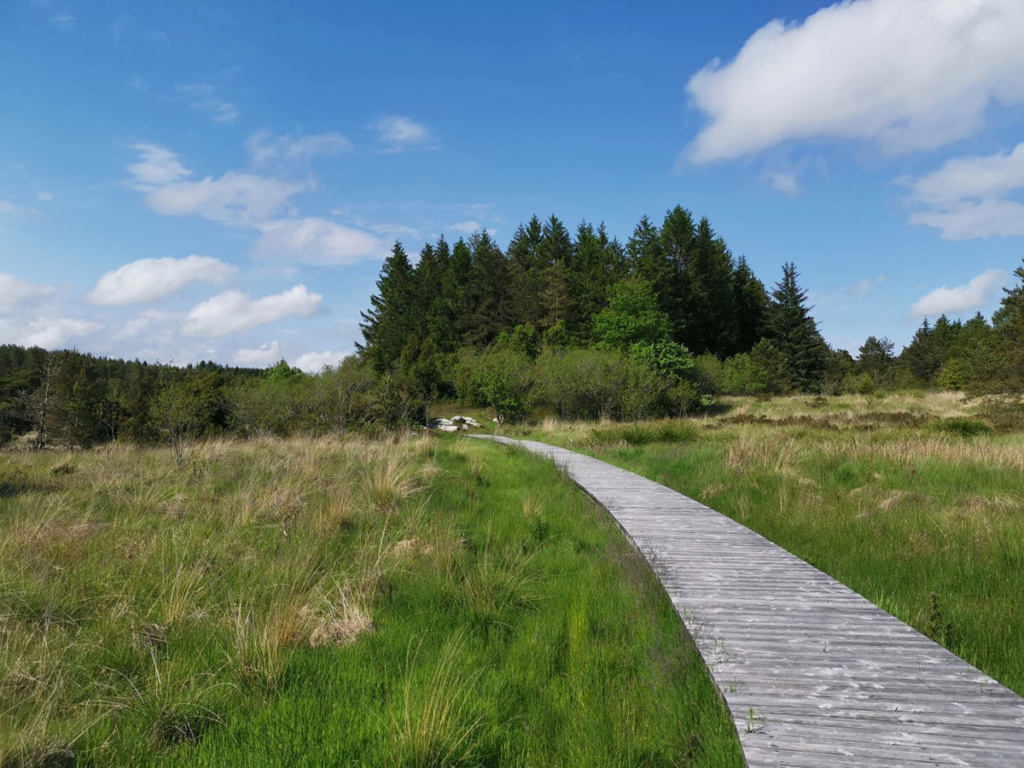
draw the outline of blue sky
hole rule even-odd
[[[351,351],[383,257],[397,237],[413,252],[443,232],[450,240],[485,227],[505,245],[519,221],[555,213],[573,228],[581,219],[602,222],[624,242],[643,213],[658,219],[676,203],[707,217],[768,285],[777,281],[783,261],[796,262],[827,341],[854,353],[869,334],[907,343],[924,316],[990,314],[1021,260],[1024,231],[1024,5],[1017,0],[855,0],[834,7],[814,2],[772,2],[552,4],[265,2],[132,3],[125,0],[2,0],[0,15],[0,341],[182,363],[204,359],[263,366],[282,358],[313,371]]]

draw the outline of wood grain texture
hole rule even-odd
[[[551,458],[615,518],[655,571],[696,643],[729,708],[749,766],[807,768],[897,766],[975,766],[1024,767],[1024,699],[824,573],[733,520],[666,487],[596,459],[542,443],[487,437]]]

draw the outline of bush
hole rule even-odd
[[[945,433],[963,437],[972,437],[990,433],[993,431],[991,426],[982,421],[959,417],[943,419],[935,424],[935,429]]]
[[[621,398],[621,394],[628,382],[628,371],[621,353],[609,350],[574,349],[563,353],[547,351],[539,360],[540,373],[544,396],[547,402],[554,407],[560,417],[566,419],[582,419],[611,418],[617,411]]]
[[[536,384],[536,372],[532,361],[527,357],[509,348],[495,348],[484,354],[476,374],[477,387],[480,393],[489,405],[495,409],[496,415],[500,423],[517,421],[528,415],[533,408]]]

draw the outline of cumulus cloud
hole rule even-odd
[[[911,214],[910,223],[938,228],[944,239],[953,240],[1024,235],[1024,205],[1005,198],[1011,193],[1024,188],[1024,142],[1011,151],[986,156],[956,158],[949,160],[939,169],[916,180],[904,181],[911,189],[911,203],[923,208]]]
[[[318,373],[326,366],[336,366],[352,352],[331,351],[329,350],[324,352],[309,352],[299,356],[293,363],[294,366],[308,373]]]
[[[61,348],[73,339],[95,333],[104,327],[100,324],[82,319],[44,316],[24,322],[14,318],[0,318],[0,343],[11,343],[26,346],[37,346],[49,349]]]
[[[396,153],[411,149],[426,147],[433,142],[433,136],[427,127],[407,117],[395,115],[384,118],[371,124],[371,128],[376,131],[379,140],[384,146],[382,153]]]
[[[318,157],[327,157],[354,150],[352,143],[347,137],[335,132],[308,135],[304,136],[275,135],[269,131],[261,131],[251,135],[247,142],[247,147],[251,163],[258,166],[272,164],[278,162],[305,162]]]
[[[314,265],[335,265],[350,264],[366,258],[380,258],[386,255],[387,248],[379,239],[365,232],[322,219],[311,218],[287,219],[267,222],[260,227],[262,234],[253,249],[253,257],[266,261],[283,261]]]
[[[141,155],[139,163],[129,166],[129,170],[138,186],[146,187],[164,185],[178,181],[191,175],[191,171],[184,167],[175,153],[165,148],[155,144],[142,142],[131,145],[131,149],[138,151]]]
[[[241,291],[233,290],[221,293],[195,306],[188,314],[182,326],[182,335],[211,338],[219,337],[292,316],[308,317],[317,311],[323,299],[321,294],[311,293],[304,284],[299,284],[287,291],[255,300]]]
[[[693,105],[707,115],[708,123],[683,155],[696,163],[730,159],[753,153],[788,140],[818,138],[860,139],[876,142],[887,153],[933,149],[971,135],[983,127],[985,110],[992,101],[1011,106],[1024,102],[1024,80],[1019,76],[1024,64],[1024,4],[1016,0],[852,0],[819,10],[801,23],[788,24],[776,19],[752,34],[734,59],[724,65],[717,59],[691,77],[687,87]]]
[[[54,295],[57,291],[57,285],[31,283],[20,279],[9,273],[0,273],[0,312],[6,313],[14,311],[18,307],[30,301],[48,297]]]
[[[791,172],[777,172],[768,174],[767,179],[770,186],[777,191],[792,197],[799,195],[800,189],[796,174]]]
[[[206,82],[178,84],[175,88],[175,92],[178,97],[188,108],[208,113],[215,122],[222,123],[232,123],[239,117],[240,112],[234,104],[225,100],[216,93],[216,88],[213,84]]]
[[[229,171],[218,178],[210,176],[197,181],[184,180],[190,173],[172,152],[152,144],[139,144],[134,146],[142,155],[142,161],[130,169],[135,179],[133,187],[144,193],[146,206],[157,213],[174,216],[196,215],[233,227],[257,230],[261,233],[253,248],[252,256],[260,260],[292,262],[316,265],[346,265],[362,259],[383,257],[388,250],[379,238],[370,233],[315,217],[300,218],[289,200],[295,195],[315,188],[315,180],[296,181],[255,173]],[[322,134],[295,139],[257,134],[257,140],[249,145],[253,162],[271,163],[305,159],[341,150],[344,138],[337,134]]]
[[[191,255],[180,259],[171,258],[141,259],[121,266],[104,274],[86,297],[92,304],[118,306],[152,301],[167,297],[194,282],[226,283],[238,272],[237,267],[208,256]]]
[[[251,227],[266,221],[281,212],[290,197],[313,187],[311,182],[302,183],[231,171],[218,178],[208,177],[195,182],[181,181],[154,188],[146,194],[146,203],[153,211],[166,215],[198,215],[211,220],[236,226]]]
[[[990,269],[970,280],[967,284],[951,288],[943,287],[931,291],[912,305],[911,312],[915,317],[934,317],[946,313],[956,313],[984,307],[993,302],[998,289],[1007,283],[1009,277],[1005,271],[998,269]]]
[[[247,367],[266,367],[280,360],[280,344],[275,340],[261,345],[257,348],[253,349],[240,348],[234,354],[232,360],[235,365]]]

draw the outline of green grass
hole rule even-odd
[[[588,452],[680,491],[745,524],[848,585],[1018,692],[1024,694],[1024,447],[1024,433],[995,433],[973,405],[942,398],[905,398],[897,403],[849,398],[821,405],[806,397],[773,403],[735,401],[732,410],[719,417],[688,422],[684,426],[697,431],[696,439],[603,443],[592,436],[601,428],[585,425],[550,425],[534,437]],[[653,436],[670,430],[666,424],[632,426]],[[916,426],[900,426],[903,413],[917,413]]]
[[[214,443],[192,449],[185,470],[175,471],[168,451],[114,448],[74,454],[7,454],[0,460],[0,766],[249,765],[742,766],[734,727],[681,622],[639,555],[630,548],[612,522],[550,464],[502,447],[453,437],[384,442],[307,440]]]

